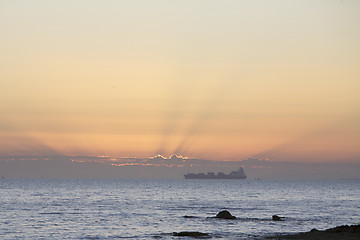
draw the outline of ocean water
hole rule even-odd
[[[0,239],[185,239],[187,238],[171,236],[173,232],[188,231],[197,231],[208,233],[212,239],[261,239],[270,235],[308,231],[314,228],[323,229],[346,224],[360,224],[360,180],[326,181],[278,181],[256,180],[130,180],[21,180],[1,179],[0,184]],[[220,210],[227,210],[237,217],[237,220],[212,219]],[[285,216],[285,221],[277,222],[271,220],[271,215]],[[183,216],[193,216],[187,219]]]

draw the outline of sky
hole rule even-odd
[[[213,0],[149,1],[142,0],[122,1],[80,0],[76,1],[16,0],[0,0],[0,155],[102,155],[118,157],[150,157],[159,154],[166,156],[174,154],[200,159],[223,160],[239,160],[251,157],[281,161],[324,162],[360,162],[360,2],[356,0],[293,0],[217,1]]]

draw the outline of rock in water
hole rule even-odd
[[[220,212],[216,215],[216,218],[229,219],[236,219],[236,217],[232,215],[231,214],[229,211],[225,210]]]
[[[273,221],[283,221],[283,218],[285,217],[280,217],[276,215],[273,215],[272,218]]]
[[[174,231],[173,236],[182,236],[197,237],[206,237],[210,236],[206,233],[198,232],[186,231],[182,231],[184,232],[175,232]]]

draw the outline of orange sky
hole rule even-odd
[[[360,161],[360,1],[319,1],[185,1],[24,1],[2,0],[0,4],[0,154],[78,154],[144,157],[160,154],[168,156],[174,153],[199,158],[218,160],[239,160],[249,157],[270,158],[275,160],[328,161]]]

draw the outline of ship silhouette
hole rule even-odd
[[[229,174],[224,174],[223,172],[219,172],[216,174],[213,172],[208,172],[207,174],[203,173],[192,173],[186,174],[184,175],[185,179],[246,179],[247,177],[242,167],[239,167],[241,168],[237,171],[234,171]]]

